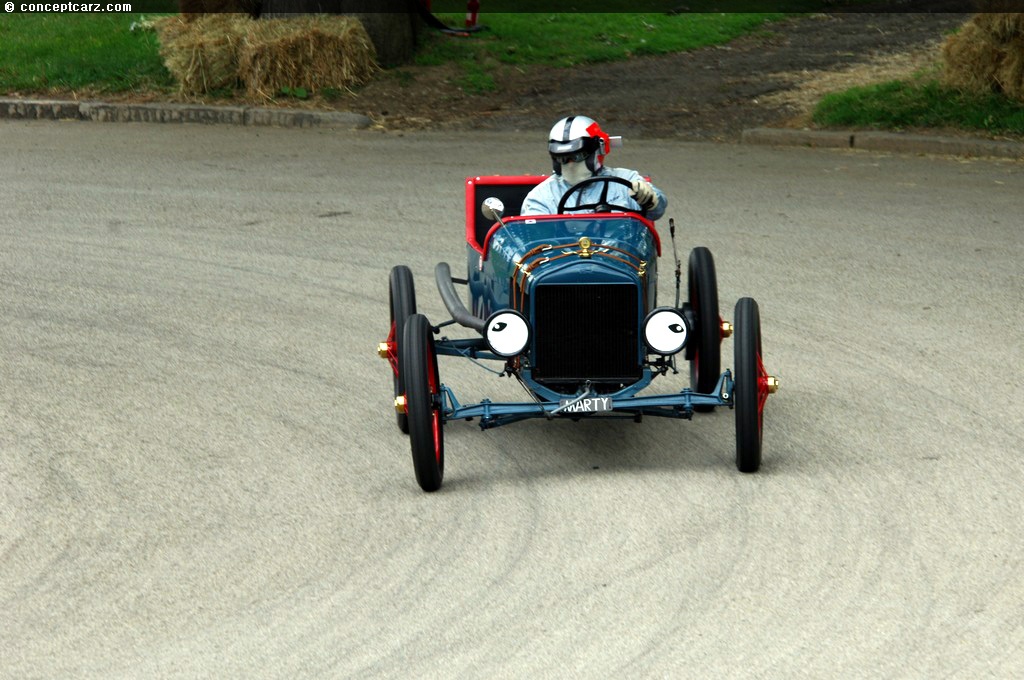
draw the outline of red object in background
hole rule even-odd
[[[468,0],[467,4],[466,25],[468,27],[477,25],[477,18],[480,5],[479,0]]]

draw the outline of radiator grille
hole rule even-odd
[[[639,295],[637,286],[628,284],[558,285],[537,285],[533,297],[535,326],[532,376],[541,383],[570,383],[588,380],[610,383],[630,383],[640,379],[642,371],[639,359],[638,340],[638,313]]]

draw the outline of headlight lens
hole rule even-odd
[[[677,309],[665,307],[653,310],[644,321],[644,338],[647,345],[653,352],[664,355],[672,355],[682,350],[685,346],[688,338],[689,328],[683,315]]]
[[[522,314],[513,310],[507,309],[493,313],[486,322],[484,336],[489,348],[497,355],[504,357],[513,357],[523,352],[528,346],[530,339],[530,327],[528,322]]]

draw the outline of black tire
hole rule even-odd
[[[428,492],[436,491],[442,484],[444,465],[443,417],[441,409],[441,396],[436,354],[432,330],[426,316],[414,313],[406,322],[404,329],[399,357],[400,371],[404,378],[410,442],[416,479],[422,489]]]
[[[733,394],[736,423],[736,464],[739,471],[747,473],[758,472],[762,459],[763,408],[768,388],[764,382],[759,311],[757,303],[750,297],[739,299],[735,308],[734,353],[734,379]]]
[[[406,320],[416,312],[415,288],[411,271],[407,266],[398,265],[391,270],[389,281],[390,316],[391,326],[389,341],[396,343],[395,356],[400,356],[401,339]],[[394,394],[396,398],[405,393],[405,389],[401,371],[397,370],[394,375]],[[404,433],[409,434],[407,414],[397,413],[396,418],[399,429]]]
[[[686,355],[690,360],[691,388],[697,393],[708,394],[714,390],[721,375],[721,320],[719,309],[716,272],[712,253],[705,247],[696,247],[691,252],[688,264],[688,296],[695,322],[695,342],[692,352]],[[715,410],[713,405],[699,405],[694,407],[697,412],[709,412]]]

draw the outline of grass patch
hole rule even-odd
[[[457,79],[456,83],[464,91],[470,94],[483,94],[496,91],[497,87],[491,72],[485,65],[477,63],[463,65],[464,75]]]
[[[552,64],[562,66],[627,59],[633,56],[663,54],[723,43],[744,34],[759,30],[770,21],[788,16],[781,13],[590,14],[497,13],[480,15],[489,29],[464,38],[427,31],[415,63],[430,66],[455,62],[463,72],[458,85],[470,93],[492,92],[497,88],[491,71],[495,65]],[[44,92],[50,90],[90,90],[95,92],[164,91],[176,87],[159,56],[157,37],[152,31],[129,31],[131,24],[143,17],[134,14],[103,15],[13,14],[0,17],[0,91]],[[462,24],[465,14],[440,15],[455,27]]]
[[[897,130],[911,128],[958,128],[996,134],[1024,136],[1024,105],[997,94],[971,94],[943,86],[936,80],[924,82],[910,82],[894,81],[856,88],[824,96],[813,112],[812,119],[818,125],[868,127]]]
[[[482,14],[479,22],[489,27],[466,38],[433,33],[428,34],[415,60],[418,64],[427,66],[455,62],[465,65],[483,63],[489,60],[512,65],[544,64],[567,67],[579,64],[622,60],[633,56],[667,54],[723,43],[745,34],[762,29],[766,23],[790,16],[783,13],[684,13],[672,15],[661,13],[633,14],[577,13],[544,14],[523,12]],[[466,15],[443,14],[439,17],[454,27],[460,26]]]
[[[0,17],[0,91],[33,91],[90,89],[101,92],[118,92],[140,90],[159,90],[174,87],[173,80],[160,59],[156,36],[152,31],[130,31],[131,22],[140,20],[140,15],[118,14],[14,14]]]

